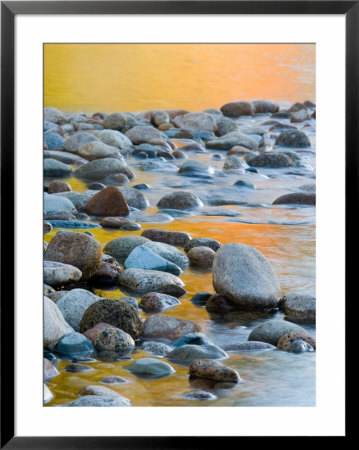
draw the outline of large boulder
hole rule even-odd
[[[187,320],[181,319],[176,318],[171,316],[157,315],[152,315],[145,321],[143,331],[142,337],[147,340],[156,339],[163,339],[171,341],[175,341],[181,337],[190,333],[197,332],[201,330],[198,324]]]
[[[56,303],[66,321],[72,326],[75,331],[80,331],[80,325],[83,315],[89,306],[101,299],[89,291],[82,289],[73,289],[73,290],[66,292]]]
[[[178,191],[168,194],[161,198],[157,205],[159,208],[178,209],[180,210],[197,208],[203,206],[202,201],[198,197],[193,194],[189,192],[181,191]]]
[[[229,299],[233,304],[242,309],[263,309],[276,307],[280,298],[280,286],[276,275],[268,260],[257,250],[253,247],[244,244],[236,243],[231,243],[223,246],[218,249],[215,256],[212,270],[213,274],[213,284],[215,291]]]
[[[49,244],[44,255],[44,260],[59,262],[77,267],[82,273],[81,281],[85,281],[92,277],[96,273],[101,261],[101,247],[100,243],[90,236],[84,233],[68,231],[59,231],[54,237]]]
[[[54,346],[65,334],[73,332],[73,330],[67,323],[61,313],[61,312],[55,303],[47,297],[44,297],[43,312],[43,342],[44,348],[52,349]]]
[[[167,293],[170,295],[175,295],[177,286],[181,288],[185,285],[178,277],[172,274],[155,270],[149,270],[143,269],[132,268],[126,269],[119,274],[119,284],[125,289],[138,295],[142,295],[148,292],[158,292]]]
[[[233,117],[246,116],[250,115],[248,116],[254,115],[255,111],[255,108],[253,104],[248,102],[241,101],[237,101],[235,102],[227,103],[220,108],[221,112],[226,116]]]
[[[130,170],[125,162],[118,158],[104,158],[95,160],[81,167],[74,172],[74,176],[78,178],[90,180],[102,180],[108,177],[113,175],[122,174],[126,175],[129,179],[133,179],[135,177],[132,171]]]
[[[214,132],[217,130],[217,126],[215,118],[212,115],[205,112],[200,113],[190,113],[178,116],[173,120],[174,124],[179,128],[187,130],[196,130]]]
[[[62,286],[68,283],[75,282],[81,279],[82,273],[78,268],[71,265],[52,261],[44,261],[43,268],[43,278],[45,283],[51,286]]]
[[[109,186],[95,194],[89,201],[86,206],[86,213],[90,215],[97,216],[127,216],[130,212],[130,210],[123,194],[117,187],[113,186]]]
[[[136,308],[128,303],[120,300],[106,299],[102,299],[95,302],[87,308],[82,318],[80,325],[80,331],[83,333],[100,323],[104,323],[112,325],[128,333],[133,339],[137,339],[141,335],[143,327],[142,321]]]
[[[293,130],[287,130],[280,133],[275,142],[275,145],[280,146],[290,147],[303,148],[310,147],[311,145],[310,141],[307,135],[303,132],[299,130]]]
[[[259,341],[268,343],[277,346],[279,340],[285,335],[292,332],[298,333],[302,336],[306,336],[310,337],[309,333],[303,328],[291,322],[286,321],[282,320],[270,320],[253,329],[248,338],[249,341]]]

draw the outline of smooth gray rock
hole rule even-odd
[[[131,406],[130,400],[120,396],[114,398],[106,396],[94,395],[86,395],[68,403],[60,406],[63,407],[106,407]]]
[[[132,251],[138,246],[142,245],[150,241],[146,238],[141,236],[126,236],[114,239],[108,242],[104,248],[104,253],[114,258],[121,264],[123,264]]]
[[[87,160],[75,154],[69,153],[65,151],[55,150],[44,150],[44,159],[52,159],[56,160],[65,164],[87,164]]]
[[[76,213],[77,211],[72,201],[64,197],[52,194],[45,193],[44,194],[44,208],[47,214],[56,213],[60,212],[65,211],[72,213]]]
[[[235,305],[244,309],[263,309],[276,307],[280,298],[280,286],[276,275],[268,260],[257,250],[253,247],[243,244],[235,243],[231,243],[223,246],[217,250],[212,269],[213,275],[213,285],[216,292],[223,295],[231,301]]]
[[[58,375],[59,375],[59,371],[57,369],[48,359],[44,358],[43,359],[43,377],[45,382],[50,381],[50,380]]]
[[[160,242],[156,242],[149,240],[142,245],[148,248],[153,252],[170,262],[178,266],[183,270],[189,265],[189,260],[187,256],[174,246]]]
[[[134,268],[156,270],[171,273],[175,275],[180,275],[181,269],[176,265],[163,258],[152,251],[144,245],[140,245],[133,250],[127,258],[124,264],[125,269]]]
[[[217,130],[217,126],[215,118],[211,114],[204,112],[200,113],[190,113],[178,116],[174,118],[173,123],[179,128],[186,130],[194,130],[214,132]]]
[[[147,143],[155,145],[165,145],[165,140],[161,132],[155,128],[151,126],[135,126],[126,133],[126,137],[129,138],[133,145],[138,145],[143,143]]]
[[[66,321],[72,326],[75,331],[80,331],[80,324],[84,313],[89,306],[95,302],[101,299],[89,291],[82,289],[74,289],[69,291],[62,296],[60,300],[57,301],[57,305]]]
[[[74,281],[78,281],[81,277],[82,273],[79,269],[69,264],[64,264],[59,262],[49,261],[45,260],[43,264],[43,274],[44,282],[51,286],[62,286],[66,284]]]
[[[53,301],[48,298],[44,296],[43,319],[43,342],[44,348],[52,349],[57,342],[66,334],[74,331],[66,322],[57,306]]]
[[[50,390],[45,383],[43,386],[43,400],[44,404],[46,404],[52,400],[54,396]]]
[[[227,353],[218,347],[214,345],[195,345],[185,344],[187,345],[180,346],[174,349],[166,355],[167,359],[176,363],[189,365],[196,359],[223,359],[228,357]]]
[[[253,351],[259,351],[275,349],[276,347],[268,343],[263,342],[251,341],[244,341],[242,342],[226,344],[222,346],[222,349],[226,351],[242,352]]]
[[[129,291],[139,295],[142,295],[148,292],[162,292],[166,288],[171,287],[171,285],[183,287],[184,283],[176,276],[172,274],[159,271],[131,268],[129,269],[124,269],[119,276],[119,284]]]
[[[244,163],[241,158],[235,155],[231,155],[227,157],[224,163],[223,168],[225,170],[232,170],[242,168],[244,167]]]
[[[257,341],[266,342],[275,346],[276,346],[281,337],[288,333],[294,332],[304,334],[302,335],[310,337],[309,333],[303,328],[293,323],[282,320],[270,320],[253,329],[248,338],[249,341]]]
[[[206,142],[206,146],[208,149],[229,150],[235,146],[241,146],[247,148],[251,150],[255,150],[259,147],[259,143],[254,139],[247,135],[241,132],[237,131],[233,131],[222,136],[215,138],[208,139]]]
[[[97,137],[90,133],[84,132],[80,132],[73,134],[64,140],[64,150],[71,153],[77,153],[79,148],[80,147],[85,144],[90,143],[88,142],[98,141]]]
[[[176,341],[183,336],[192,333],[200,331],[199,325],[191,321],[177,318],[171,316],[156,314],[148,317],[144,324],[143,333],[142,337],[147,340],[152,339],[157,339],[171,341]]]
[[[72,332],[74,333],[69,333],[61,337],[59,341],[56,346],[56,352],[64,357],[69,357],[81,355],[86,355],[90,354],[95,350],[90,340],[81,334],[76,332]]]
[[[44,173],[44,177],[68,177],[73,171],[72,167],[59,161],[55,159],[49,158],[45,158],[44,161],[43,167]]]
[[[276,152],[267,152],[257,155],[251,155],[247,157],[246,161],[248,165],[255,167],[262,167],[275,168],[290,167],[294,166],[294,162],[289,156],[284,153]]]
[[[151,358],[143,358],[136,361],[127,367],[130,372],[138,376],[142,376],[152,378],[157,378],[164,377],[176,372],[169,364],[159,360]]]
[[[128,187],[119,187],[119,189],[123,194],[129,206],[132,207],[142,210],[146,209],[149,205],[149,202],[142,192],[136,189]]]
[[[120,132],[116,130],[105,129],[107,130],[103,130],[98,133],[98,138],[104,143],[108,145],[116,147],[122,150],[128,150],[132,148],[132,143],[125,135]]]
[[[90,161],[98,159],[105,158],[113,156],[117,156],[123,158],[119,152],[117,147],[110,146],[100,141],[93,141],[80,146],[78,150],[78,154],[85,159]]]
[[[44,109],[44,121],[56,123],[56,124],[61,125],[67,122],[68,121],[63,112],[56,108],[52,107],[47,107],[45,108]]]
[[[90,180],[102,180],[112,175],[121,174],[119,173],[126,175],[131,181],[135,176],[129,168],[125,162],[120,159],[116,158],[104,158],[102,159],[94,160],[74,171],[74,176],[78,178]]]

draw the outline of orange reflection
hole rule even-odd
[[[138,111],[159,108],[185,108],[191,111],[202,110],[208,108],[218,108],[225,103],[236,99],[249,100],[262,98],[289,102],[309,100],[315,101],[315,44],[45,44],[44,51],[45,106],[53,106],[69,111],[80,111],[89,112]]]

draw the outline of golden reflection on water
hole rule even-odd
[[[45,44],[44,51],[45,106],[52,106],[72,112],[91,112],[138,111],[152,109],[184,108],[193,111],[209,108],[217,108],[230,101],[237,100],[267,99],[290,102],[309,100],[315,101],[315,44]]]

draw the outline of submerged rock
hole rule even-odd
[[[43,165],[44,171],[44,177],[68,177],[73,171],[72,167],[57,160],[56,159],[46,158]]]
[[[190,365],[195,359],[223,359],[228,357],[227,353],[218,347],[212,344],[208,345],[197,345],[185,344],[174,349],[166,355],[167,359],[176,363],[181,364]]]
[[[166,356],[172,349],[170,346],[160,342],[151,341],[147,341],[142,344],[141,350],[154,354],[155,356],[162,357]]]
[[[138,376],[153,378],[157,378],[164,377],[176,372],[169,364],[159,360],[151,358],[143,358],[138,360],[137,360],[129,366],[128,365],[128,370],[132,373]]]

